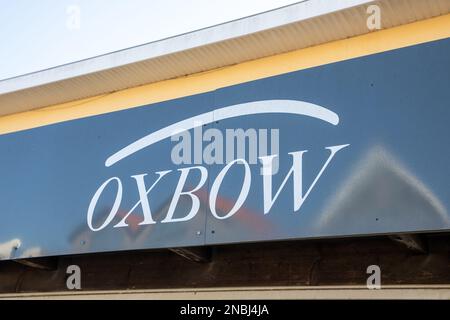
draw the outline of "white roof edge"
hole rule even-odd
[[[0,80],[0,95],[6,94],[69,79],[151,59],[227,40],[232,39],[297,22],[310,19],[372,2],[374,0],[341,0],[337,1],[323,0],[307,0],[301,2],[217,25],[133,47],[74,62],[27,74]]]

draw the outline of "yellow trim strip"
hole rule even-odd
[[[312,47],[247,62],[185,77],[154,83],[86,99],[74,101],[31,111],[0,117],[0,134],[27,129],[79,118],[111,112],[191,95],[211,91],[219,88],[285,73],[377,53],[450,37],[450,14],[442,16],[343,40],[336,41]]]

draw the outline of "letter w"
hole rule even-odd
[[[294,201],[294,212],[298,211],[311,192],[317,182],[337,152],[346,147],[350,144],[327,147],[325,148],[330,150],[330,154],[324,165],[322,167],[305,194],[303,194],[303,179],[302,164],[303,154],[307,152],[307,150],[288,153],[293,157],[293,164],[274,197],[272,197],[272,178],[273,174],[272,165],[273,160],[277,155],[264,156],[259,158],[263,166],[263,178],[264,214],[267,214],[271,209],[290,176],[293,175]]]

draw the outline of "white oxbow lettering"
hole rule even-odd
[[[228,163],[219,173],[212,183],[208,203],[211,214],[217,219],[222,220],[227,219],[235,215],[244,204],[252,187],[252,182],[262,179],[252,179],[252,174],[248,161],[244,159],[237,159]],[[292,177],[293,196],[293,211],[297,213],[338,152],[350,145],[348,144],[325,147],[329,153],[328,157],[310,185],[304,193],[303,174],[303,159],[308,150],[297,151],[288,153],[292,161],[292,165],[275,193],[272,178],[274,174],[272,166],[277,155],[264,156],[259,158],[262,166],[261,170],[264,174],[262,180],[264,214],[269,214],[272,207],[280,194],[285,187],[288,180]],[[195,193],[205,186],[208,176],[207,168],[203,166],[193,166],[176,170],[180,172],[177,185],[173,194],[166,216],[160,223],[166,223],[187,222],[195,217],[201,206],[200,199]],[[117,177],[113,177],[102,183],[95,193],[89,206],[87,216],[89,228],[93,231],[100,231],[109,225],[119,210],[123,195],[122,181]],[[116,228],[129,226],[126,222],[127,217],[140,205],[142,209],[143,220],[139,225],[153,224],[157,223],[152,216],[150,196],[152,191],[162,179],[173,171],[169,170],[156,172],[157,178],[148,189],[143,178],[147,177],[147,173],[133,175],[129,178],[135,180],[139,200],[114,227]],[[225,178],[232,168],[239,165],[244,168],[244,175],[240,192],[232,208],[224,215],[220,216],[216,209],[216,203],[220,188]],[[108,185],[115,182],[117,186],[115,200],[113,206],[104,222],[98,227],[93,226],[93,217],[96,206],[102,194]],[[188,213],[183,217],[174,217],[175,210],[182,196],[191,198],[191,207]],[[189,190],[185,190],[189,174],[197,170],[200,174],[200,178],[196,185]]]

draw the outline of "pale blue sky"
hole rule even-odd
[[[300,0],[38,0],[0,0],[0,79],[7,78],[79,60],[186,32],[228,21],[297,2]],[[79,29],[73,18],[79,7]]]

